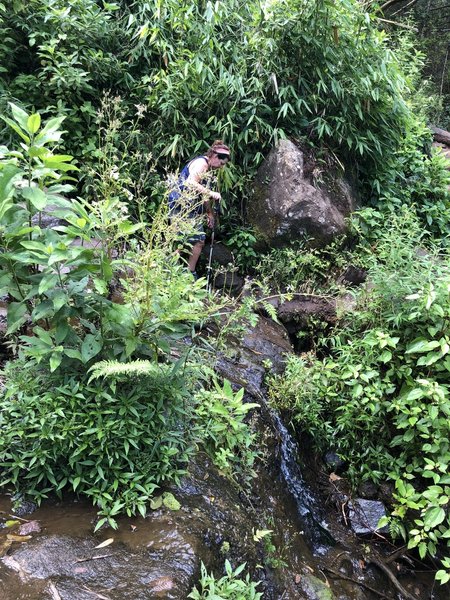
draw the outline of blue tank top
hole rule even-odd
[[[179,175],[175,188],[170,191],[168,198],[169,212],[176,212],[180,211],[182,207],[179,201],[183,191],[185,191],[187,187],[185,183],[190,174],[190,166],[196,159],[201,158],[207,161],[209,160],[204,156],[198,156],[191,160],[182,170]],[[200,194],[197,194],[189,200],[193,207],[189,214],[190,217],[194,217],[203,214],[204,210],[203,202],[199,203]],[[200,183],[204,185],[204,180]]]

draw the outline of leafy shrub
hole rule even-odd
[[[330,292],[335,285],[336,276],[342,268],[351,262],[351,254],[343,246],[343,240],[337,240],[324,248],[318,249],[311,248],[304,242],[293,242],[289,247],[272,249],[269,253],[261,254],[259,262],[255,270],[257,276],[263,283],[271,288],[283,293],[295,292],[312,293],[323,291]]]
[[[447,168],[448,163],[441,151],[431,147],[431,131],[421,122],[412,120],[407,124],[405,133],[395,153],[391,156],[387,157],[383,168],[378,173],[371,183],[377,196],[373,203],[384,215],[384,219],[389,218],[390,213],[399,211],[403,206],[407,206],[418,215],[422,226],[433,238],[438,239],[444,244],[448,244],[448,226],[450,219],[450,195],[448,190],[450,183],[450,174]]]
[[[254,247],[257,240],[252,230],[248,228],[243,228],[241,227],[234,231],[227,239],[226,244],[232,251],[235,257],[236,263],[240,268],[247,271],[257,264],[258,264],[259,258],[258,254],[255,250]]]
[[[9,365],[6,371],[6,388],[0,406],[0,424],[2,432],[0,447],[1,485],[21,491],[38,501],[54,492],[59,495],[68,490],[91,498],[102,517],[96,527],[107,521],[110,525],[115,526],[114,516],[120,513],[145,515],[149,501],[155,490],[164,482],[177,480],[184,470],[188,456],[193,450],[193,442],[188,425],[189,417],[186,401],[189,393],[181,376],[164,372],[140,377],[89,383],[86,378],[69,376],[63,379],[49,378],[46,374],[26,367],[22,371],[16,362]]]
[[[171,248],[177,234],[175,226],[168,223],[166,208],[162,207],[148,228],[143,221],[132,222],[123,197],[128,190],[120,177],[119,160],[113,175],[107,167],[98,176],[96,201],[71,200],[61,195],[71,192],[73,188],[65,182],[71,169],[71,156],[55,154],[52,147],[60,141],[62,118],[51,119],[42,125],[39,113],[30,114],[11,104],[13,119],[4,118],[25,143],[20,150],[10,150],[4,146],[0,148],[0,237],[5,251],[0,254],[0,293],[9,294],[12,299],[8,306],[8,335],[19,335],[19,348],[23,354],[48,363],[52,372],[61,367],[76,368],[102,358],[124,360],[141,355],[154,357],[170,353],[170,345],[190,332],[192,322],[215,312],[218,306],[211,298],[208,307],[204,303],[207,293],[202,282],[195,283]],[[48,205],[53,205],[52,216],[63,218],[66,224],[44,229],[40,221]],[[122,304],[112,302],[109,292],[113,280],[123,293]],[[29,335],[20,335],[24,324],[30,322]],[[124,247],[128,249],[125,256],[119,256]],[[141,231],[143,239],[132,238]]]
[[[286,377],[274,377],[271,386],[272,399],[289,407],[298,426],[310,432],[318,446],[333,446],[347,463],[349,476],[355,481],[370,479],[377,482],[390,478],[395,482],[395,505],[391,517],[397,521],[397,529],[407,537],[409,548],[418,547],[420,556],[436,555],[438,545],[450,545],[450,518],[448,504],[450,497],[449,450],[450,422],[450,387],[448,383],[450,342],[448,330],[450,272],[447,255],[438,255],[432,248],[420,249],[421,235],[416,216],[404,212],[392,218],[390,225],[380,237],[375,252],[368,261],[371,265],[369,275],[374,287],[359,294],[357,308],[334,337],[324,341],[330,355],[321,360],[314,357],[289,359]]]
[[[259,406],[257,403],[243,403],[244,387],[234,394],[229,381],[225,380],[222,388],[214,378],[212,389],[208,390],[204,389],[197,393],[195,410],[197,423],[200,428],[201,443],[218,468],[231,477],[238,475],[245,478],[254,474],[252,470],[257,453],[253,448],[255,443],[256,434],[251,432],[249,425],[244,420],[249,411]]]
[[[239,566],[234,571],[228,559],[225,563],[226,575],[217,580],[213,574],[208,574],[205,566],[202,562],[201,567],[200,591],[195,587],[188,597],[194,600],[260,600],[262,597],[262,593],[255,591],[260,582],[251,582],[248,573],[244,580],[238,578],[246,567],[245,563]]]
[[[160,482],[177,479],[193,441],[185,432],[187,416],[185,404],[190,388],[178,373],[188,353],[195,364],[195,349],[182,342],[194,323],[217,312],[219,304],[204,288],[205,281],[195,282],[172,248],[179,231],[167,221],[167,209],[163,205],[148,228],[142,221],[133,224],[122,200],[127,187],[119,172],[120,160],[112,177],[108,167],[96,175],[97,200],[70,200],[62,195],[71,192],[73,187],[65,182],[72,167],[71,156],[55,154],[54,147],[60,140],[62,117],[42,123],[39,113],[30,114],[11,104],[12,118],[5,121],[24,142],[18,151],[0,147],[0,234],[4,250],[0,255],[0,292],[9,294],[7,335],[27,371],[40,368],[40,386],[34,385],[12,365],[8,374],[8,389],[0,403],[2,484],[21,490],[38,499],[66,489],[92,497],[103,516],[98,526],[107,520],[113,525],[116,513],[145,513],[146,502]],[[66,222],[53,228],[42,226],[42,215],[50,204],[57,206],[50,212]],[[91,378],[107,375],[116,378],[95,384],[86,380],[85,370],[102,358]],[[112,282],[118,289],[121,302],[114,302],[109,295]],[[122,364],[143,357],[151,359],[145,363]],[[136,374],[144,375],[144,381],[130,379]],[[181,359],[172,367],[173,354]]]

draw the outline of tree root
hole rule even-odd
[[[368,564],[372,563],[385,573],[385,574],[389,579],[398,592],[407,600],[418,600],[413,596],[406,590],[405,590],[391,570],[382,562],[372,558],[368,558]]]
[[[353,582],[354,584],[364,588],[370,591],[381,598],[388,600],[390,599],[384,594],[364,583],[348,576],[343,574],[328,567],[322,567],[322,570],[326,571],[330,573],[336,577],[349,581]]]

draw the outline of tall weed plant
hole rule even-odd
[[[1,485],[17,489],[39,500],[53,492],[73,491],[90,497],[99,508],[101,517],[98,527],[107,521],[114,526],[117,513],[145,514],[147,500],[161,483],[178,479],[194,441],[187,424],[192,420],[189,399],[193,393],[195,377],[186,380],[188,356],[192,369],[199,368],[194,346],[185,342],[196,324],[214,315],[225,302],[206,292],[204,279],[195,282],[176,252],[180,223],[169,223],[164,204],[150,225],[130,217],[124,197],[129,189],[128,174],[122,182],[119,167],[125,149],[117,145],[117,168],[112,173],[107,160],[96,174],[94,198],[73,198],[72,172],[77,170],[70,155],[56,153],[62,137],[62,116],[43,122],[39,113],[30,114],[12,103],[10,116],[3,119],[21,141],[12,149],[0,146],[0,233],[3,251],[0,255],[1,294],[8,294],[7,336],[12,350],[20,357],[7,370],[0,406],[2,437],[0,444]],[[50,228],[45,225],[48,215],[61,221]],[[137,368],[136,360],[146,358],[150,368]],[[85,373],[97,363],[90,379]],[[98,381],[100,374],[111,376]]]

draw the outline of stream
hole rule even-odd
[[[224,563],[227,558],[235,568],[244,562],[252,580],[257,581],[264,600],[402,600],[449,600],[450,588],[437,586],[431,566],[405,560],[385,534],[356,536],[346,515],[346,498],[332,496],[331,475],[323,472],[323,466],[308,463],[308,448],[298,446],[278,413],[266,403],[264,388],[265,360],[270,359],[273,370],[281,370],[285,352],[290,351],[290,344],[284,329],[270,320],[261,318],[257,326],[246,335],[233,357],[219,357],[215,366],[219,374],[247,390],[246,400],[261,404],[251,417],[258,432],[262,457],[249,487],[227,480],[202,451],[193,457],[180,484],[160,491],[173,495],[177,502],[149,511],[146,517],[118,518],[118,530],[104,527],[95,533],[96,511],[87,500],[65,496],[63,500],[49,499],[37,508],[25,502],[13,504],[8,494],[0,495],[0,600],[186,600],[194,585],[198,584],[201,562],[219,578],[223,575]]]
[[[179,511],[162,508],[152,512],[145,518],[119,518],[119,530],[104,528],[93,534],[97,511],[86,501],[74,498],[61,501],[47,501],[28,514],[26,504],[15,514],[8,495],[0,496],[0,546],[3,556],[0,562],[0,600],[143,600],[157,598],[185,600],[197,579],[200,559],[219,576],[226,556],[235,567],[242,562],[247,562],[253,577],[260,579],[265,599],[354,600],[382,598],[397,599],[401,597],[382,572],[365,558],[365,547],[369,540],[360,541],[329,511],[325,512],[321,502],[304,481],[296,458],[300,450],[277,414],[267,408],[265,417],[266,441],[269,446],[276,441],[275,460],[261,466],[249,497],[229,484],[204,457],[190,465],[189,472],[178,487],[171,490],[182,505]],[[396,576],[412,598],[440,600],[448,599],[448,591],[433,585],[433,574],[405,569]],[[272,529],[269,545],[264,539],[254,542],[255,529]],[[39,524],[31,534],[21,536],[21,527],[31,522]],[[109,539],[110,544],[95,548]]]

